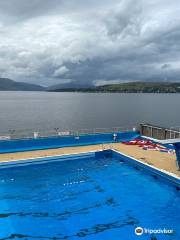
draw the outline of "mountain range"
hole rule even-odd
[[[32,84],[23,82],[17,82],[13,80],[6,78],[0,78],[0,91],[55,91],[59,89],[68,89],[66,90],[72,89],[76,89],[89,88],[93,86],[91,85],[85,85],[74,82],[72,82],[61,84],[53,85],[48,87],[44,87],[40,85],[36,84]]]
[[[47,90],[50,91],[56,91],[60,89],[62,89],[66,91],[66,90],[69,91],[71,89],[84,89],[91,88],[95,87],[91,84],[89,84],[85,83],[87,84],[80,83],[73,81],[71,82],[60,84],[54,85],[47,87]]]
[[[116,84],[112,84],[100,86],[85,85],[74,82],[72,82],[64,84],[60,84],[47,87],[39,86],[41,85],[32,84],[21,82],[16,82],[10,79],[6,78],[0,78],[0,91],[39,91],[60,92],[102,92],[123,93],[180,93],[180,83],[176,82],[175,83],[171,82],[132,82]]]
[[[22,82],[17,82],[7,78],[0,78],[0,91],[45,91],[45,88],[39,85],[26,83]]]

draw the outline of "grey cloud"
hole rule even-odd
[[[17,20],[21,20],[30,18],[37,17],[44,15],[59,14],[72,13],[81,11],[85,10],[86,12],[99,6],[101,7],[101,3],[104,7],[105,4],[109,4],[111,3],[107,0],[102,0],[98,1],[94,0],[69,0],[71,1],[63,0],[1,0],[0,3],[0,15],[5,18],[9,18],[9,19],[13,18]]]
[[[60,68],[56,69],[53,75],[55,77],[61,77],[62,76],[70,70],[65,66],[61,66]]]
[[[3,1],[4,0],[0,1],[0,12],[1,16],[5,18],[6,20],[9,19],[9,20],[12,18],[19,19],[23,19],[30,18],[36,16],[42,15],[46,13],[50,13],[52,11],[64,1],[60,0],[30,0],[32,1],[26,0],[9,0]]]
[[[107,12],[105,19],[103,19],[106,24],[107,30],[109,35],[113,37],[117,37],[120,35],[124,38],[128,35],[135,35],[139,34],[140,27],[139,24],[140,19],[142,11],[140,2],[142,1],[134,0],[133,2],[129,0],[125,0],[127,1],[123,1],[119,4],[119,8],[114,8]]]
[[[180,18],[179,14],[180,4],[173,0],[170,2],[166,0],[153,0],[149,2],[142,0],[123,0],[119,1],[103,0],[98,1],[92,0],[71,0],[67,1],[63,0],[43,0],[5,0],[7,1],[0,1],[0,71],[1,76],[7,77],[17,80],[43,84],[46,85],[56,84],[72,80],[84,84],[89,84],[99,82],[112,82],[145,80],[150,81],[162,81],[166,79],[173,81],[179,81],[180,58],[179,53],[180,47],[179,43],[180,35]]]
[[[168,64],[166,63],[162,65],[161,68],[164,69],[169,69],[171,66],[171,64]]]

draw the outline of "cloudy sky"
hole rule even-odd
[[[20,81],[35,83],[45,85],[49,85],[76,81],[81,84],[101,84],[132,81],[180,81],[180,1],[176,0],[83,0],[0,0],[0,77],[5,77]]]

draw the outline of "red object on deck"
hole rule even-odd
[[[135,139],[127,142],[122,142],[123,144],[130,145],[135,145],[141,147],[145,150],[152,150],[164,152],[172,152],[171,150],[164,146],[154,143],[150,140]]]
[[[148,140],[135,139],[127,142],[122,142],[123,144],[130,145],[141,145],[139,146],[144,145],[146,145],[144,144],[148,145],[152,144],[152,141]]]

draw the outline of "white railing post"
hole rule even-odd
[[[172,137],[172,127],[170,127],[170,140]]]
[[[34,132],[33,135],[34,135],[34,139],[37,139],[39,135],[39,133],[38,132]]]

